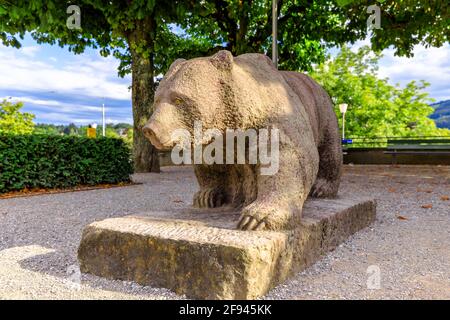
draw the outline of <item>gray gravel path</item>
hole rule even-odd
[[[376,197],[378,201],[378,219],[372,226],[358,233],[313,266],[271,291],[265,298],[272,299],[404,299],[413,298],[434,299],[439,298],[450,299],[450,201],[445,199],[450,196],[450,168],[442,166],[346,166],[342,184],[342,191]],[[145,287],[132,283],[108,280],[88,275],[78,275],[76,252],[83,227],[96,220],[132,214],[142,214],[150,210],[160,210],[183,207],[189,204],[197,186],[192,170],[186,167],[164,167],[162,174],[142,174],[134,176],[134,180],[143,184],[126,187],[0,200],[0,299],[182,299],[167,289]],[[366,281],[375,279],[366,271],[380,270],[380,288],[368,290]]]

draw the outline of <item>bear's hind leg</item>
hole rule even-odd
[[[332,138],[330,139],[325,139],[319,147],[319,171],[315,182],[310,192],[311,196],[319,198],[333,198],[337,196],[340,180],[342,168],[342,153],[341,144],[339,138]]]

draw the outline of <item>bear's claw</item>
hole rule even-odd
[[[212,208],[219,207],[224,203],[223,194],[219,188],[206,188],[208,189],[203,189],[197,192],[194,196],[193,204],[195,207],[202,208]]]
[[[245,230],[264,230],[266,226],[264,221],[259,221],[255,218],[250,216],[242,216],[238,224],[238,229]]]
[[[250,204],[242,210],[240,219],[236,227],[241,230],[278,230],[286,227],[292,215],[292,214],[288,207],[281,204],[275,205],[270,202],[255,202]]]
[[[317,179],[312,188],[310,192],[311,197],[322,198],[335,197],[337,192],[334,190],[333,185],[330,181],[323,179]]]

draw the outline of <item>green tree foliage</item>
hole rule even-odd
[[[407,56],[412,56],[412,52],[414,45],[421,44],[427,47],[432,46],[439,47],[450,41],[450,4],[448,0],[338,0],[337,4],[347,11],[348,22],[347,27],[351,29],[359,28],[363,27],[364,20],[368,18],[368,13],[364,9],[371,5],[376,4],[380,7],[381,19],[381,28],[371,30],[371,41],[372,49],[376,51],[380,51],[388,47],[393,46],[396,50],[396,55]],[[360,30],[366,34],[368,30]]]
[[[38,124],[35,125],[33,132],[33,134],[46,135],[59,135],[63,134],[64,127],[63,125],[43,124],[38,123]]]
[[[66,135],[78,135],[78,128],[74,123],[70,123],[69,125],[64,128],[63,133]]]
[[[34,126],[33,120],[35,116],[30,113],[25,113],[20,111],[23,106],[23,102],[18,102],[14,103],[7,100],[0,101],[0,134],[28,134],[33,132]]]
[[[114,128],[112,127],[114,126],[108,126],[107,124],[105,132],[106,137],[113,138],[120,138],[118,131]],[[102,134],[102,126],[99,126],[97,129],[97,134],[100,135]]]
[[[127,145],[131,146],[132,145],[133,137],[133,130],[128,130],[127,129],[126,134],[123,138],[124,140],[127,144]]]
[[[337,56],[318,66],[311,75],[326,89],[335,102],[335,110],[338,116],[342,116],[337,105],[341,103],[347,103],[348,107],[346,115],[346,135],[354,137],[408,137],[449,135],[450,131],[436,128],[435,122],[428,117],[434,110],[428,103],[432,101],[423,90],[429,85],[423,81],[411,81],[402,89],[398,84],[394,86],[389,84],[387,79],[380,79],[377,73],[379,60],[382,55],[371,52],[369,47],[365,46],[354,52],[344,45]]]
[[[449,40],[449,22],[450,14],[448,0],[378,0],[316,0],[312,1],[278,0],[278,31],[280,68],[291,70],[310,70],[312,64],[324,61],[326,47],[338,45],[363,39],[370,35],[373,49],[381,50],[393,45],[399,55],[412,55],[413,46],[420,43],[429,46],[440,46]],[[200,44],[204,54],[223,48],[231,51],[235,55],[247,52],[257,52],[271,54],[272,0],[215,0],[199,2],[197,14],[189,15],[186,20],[178,22],[188,34]],[[381,29],[367,29],[367,21],[371,14],[367,12],[367,7],[377,3],[381,10]]]
[[[65,125],[43,124],[38,124],[34,126],[33,134],[54,135],[71,135],[83,137],[87,137],[87,130],[88,126],[77,126],[74,124]],[[132,147],[133,135],[133,128],[130,124],[124,123],[120,123],[116,124],[106,124],[106,137],[113,138],[118,138],[123,139],[130,148]],[[102,127],[101,125],[96,128],[97,137],[101,137],[102,131]]]
[[[104,56],[112,54],[122,61],[118,72],[123,75],[131,71],[132,54],[137,53],[153,61],[155,74],[163,73],[174,59],[181,57],[187,58],[207,54],[225,48],[236,54],[247,52],[260,52],[271,53],[272,0],[226,0],[188,1],[136,0],[131,2],[123,1],[81,0],[77,1],[51,0],[0,0],[0,39],[5,44],[20,47],[19,37],[29,30],[37,41],[68,46],[70,51],[81,54],[86,47],[98,48]],[[278,17],[280,62],[285,68],[307,70],[314,63],[323,59],[325,47],[365,39],[370,33],[373,49],[380,50],[393,45],[399,55],[411,55],[413,46],[420,43],[429,46],[440,46],[449,40],[450,7],[447,0],[316,0],[312,1],[278,0]],[[82,30],[69,30],[66,25],[67,14],[65,9],[72,4],[80,6],[82,13]],[[369,14],[366,9],[375,3],[381,7],[381,29],[368,30],[367,25]],[[175,24],[183,29],[173,33]]]

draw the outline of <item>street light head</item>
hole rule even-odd
[[[339,109],[341,113],[346,113],[348,105],[344,103],[339,105]]]

